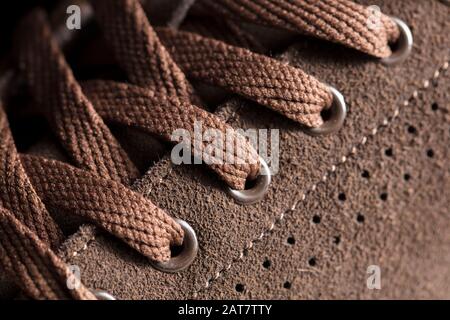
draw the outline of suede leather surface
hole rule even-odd
[[[99,232],[86,246],[81,242],[67,249],[68,263],[80,265],[83,280],[89,287],[105,289],[121,299],[244,298],[450,298],[450,271],[449,204],[450,171],[446,162],[449,157],[449,71],[438,78],[436,84],[419,91],[418,98],[408,107],[401,107],[398,118],[390,119],[396,108],[428,79],[432,79],[435,72],[449,58],[450,38],[450,8],[435,1],[376,1],[384,12],[404,19],[413,28],[415,43],[413,54],[404,64],[396,67],[386,67],[376,61],[351,50],[301,36],[280,58],[299,67],[339,89],[345,95],[349,111],[344,128],[337,134],[325,137],[309,137],[295,124],[261,107],[243,100],[234,100],[218,109],[233,127],[254,128],[277,128],[281,129],[280,172],[275,175],[267,197],[256,205],[244,206],[235,203],[224,191],[224,186],[203,166],[172,166],[168,159],[159,162],[138,182],[139,190],[172,215],[187,220],[198,233],[200,248],[198,257],[188,270],[175,274],[167,274],[154,270],[146,260],[114,239]],[[366,269],[371,264],[379,265],[382,272],[382,290],[368,290],[366,286]],[[282,212],[285,217],[272,232],[265,232]],[[337,168],[324,183],[318,183],[332,165]],[[249,250],[242,250],[262,233],[266,234],[262,240],[254,242]],[[406,130],[410,123],[418,129],[414,136]],[[362,169],[370,171],[370,179],[361,178]],[[314,214],[321,217],[321,223],[310,222]],[[265,259],[272,261],[268,270],[262,266]],[[431,159],[425,154],[430,147],[435,151]],[[244,292],[236,292],[236,284],[244,285]],[[365,217],[364,222],[356,221],[358,212]],[[338,200],[338,193],[345,193],[346,201]],[[402,176],[408,172],[412,177],[407,183]],[[382,192],[388,193],[386,202],[379,198]],[[389,157],[383,152],[392,147],[393,155]],[[295,244],[286,243],[289,236],[295,238]],[[430,110],[433,103],[440,105],[437,111]],[[292,209],[306,191],[306,198]],[[368,142],[364,145],[358,145],[365,135]],[[313,256],[316,262],[313,267],[308,262]],[[350,153],[353,146],[357,146],[356,155]],[[382,126],[384,119],[389,120],[388,126]],[[369,133],[379,127],[374,137]],[[341,164],[344,154],[349,159]]]
[[[175,274],[167,274],[154,270],[145,259],[117,240],[90,227],[85,227],[66,242],[60,253],[68,262],[80,266],[82,281],[89,287],[106,290],[120,299],[249,298],[303,298],[450,298],[450,216],[449,207],[450,169],[447,163],[449,158],[450,118],[449,71],[443,73],[425,89],[424,80],[433,78],[436,70],[450,59],[450,8],[436,1],[365,1],[366,5],[377,3],[384,12],[404,19],[413,30],[415,41],[413,53],[405,63],[396,67],[386,67],[378,61],[346,48],[305,37],[297,37],[296,42],[279,58],[296,66],[339,89],[344,94],[349,110],[345,124],[339,133],[324,137],[309,137],[298,125],[260,106],[238,98],[221,106],[217,111],[234,127],[280,129],[280,171],[274,177],[268,194],[264,200],[254,205],[244,206],[236,203],[225,191],[225,186],[203,166],[173,166],[167,157],[153,166],[137,184],[138,190],[172,215],[187,220],[197,232],[200,247],[198,257],[188,270]],[[368,290],[366,286],[368,265],[379,265],[382,273],[382,290]],[[407,107],[400,106],[418,89],[418,98]],[[401,108],[398,117],[390,119],[397,108]],[[236,284],[243,284],[243,293],[236,290]],[[412,125],[418,130],[411,134],[407,128]],[[369,178],[361,177],[363,170],[369,171]],[[320,223],[312,222],[315,215],[320,216]],[[271,261],[268,269],[263,266],[264,260]],[[387,200],[379,199],[382,192],[387,194]],[[385,155],[388,148],[392,148],[392,156]],[[427,155],[428,149],[433,149],[433,158]],[[405,182],[404,174],[410,174],[411,178]],[[339,199],[339,194],[345,194],[345,201]],[[262,232],[265,237],[255,242]],[[320,182],[327,172],[327,181]],[[367,141],[364,145],[360,143],[365,136]],[[309,265],[312,257],[316,265]],[[370,135],[375,127],[378,133]],[[439,107],[432,111],[433,103]],[[333,164],[337,169],[330,173]]]

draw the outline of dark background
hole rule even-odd
[[[8,51],[11,46],[11,36],[16,25],[20,18],[25,14],[32,8],[38,6],[44,7],[45,9],[49,9],[53,7],[57,2],[56,0],[32,0],[28,1],[16,0],[10,0],[6,1],[1,1],[0,4],[0,57],[2,58]]]

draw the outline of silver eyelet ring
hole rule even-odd
[[[92,292],[98,300],[116,300],[116,298],[114,296],[107,292],[102,290],[93,290]]]
[[[328,86],[331,92],[333,97],[333,102],[330,108],[331,115],[330,119],[328,119],[319,127],[309,127],[305,129],[305,132],[311,135],[316,136],[329,134],[337,132],[343,125],[347,112],[345,100],[342,94],[338,90],[331,86]]]
[[[397,49],[388,57],[381,59],[381,62],[389,66],[395,65],[401,63],[407,59],[410,54],[412,50],[413,44],[413,36],[411,31],[407,24],[403,21],[395,17],[390,17],[397,25],[400,31],[400,36],[397,42]]]
[[[151,261],[151,265],[156,269],[163,272],[171,273],[175,273],[183,270],[190,266],[195,259],[198,251],[198,242],[196,234],[192,227],[185,221],[181,219],[174,219],[182,228],[184,232],[184,238],[182,246],[182,250],[177,256],[173,257],[167,262],[159,262]]]
[[[262,199],[267,192],[271,181],[271,173],[269,168],[265,160],[260,157],[261,168],[260,173],[256,180],[254,187],[250,189],[246,190],[236,190],[228,187],[227,189],[229,194],[238,202],[242,204],[252,204],[257,202]]]

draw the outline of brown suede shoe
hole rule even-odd
[[[11,56],[2,73],[3,98],[0,113],[0,259],[0,298],[73,299],[450,299],[450,168],[447,162],[450,158],[450,6],[445,1],[255,0],[180,0],[176,1],[99,0],[49,8],[51,15],[36,7],[22,17],[12,37]]]

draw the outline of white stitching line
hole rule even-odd
[[[315,191],[319,182],[325,182],[330,174],[336,172],[336,167],[343,164],[351,157],[356,154],[357,149],[365,145],[369,137],[367,135],[362,137],[359,143],[356,143],[351,149],[347,156],[342,156],[340,160],[335,165],[331,165],[330,169],[324,174],[318,183],[314,184],[301,195],[299,200],[294,202],[294,203],[290,208],[285,210],[271,223],[270,227],[263,231],[260,235],[249,242],[240,252],[238,258],[235,258],[225,267],[216,272],[215,275],[207,279],[203,288],[193,291],[193,297],[196,298],[199,292],[209,288],[213,282],[219,278],[230,269],[233,264],[243,259],[245,253],[252,249],[255,243],[259,241],[269,234],[274,229],[275,225],[281,222],[286,214],[295,210],[298,204],[306,199],[306,195]],[[420,90],[428,89],[430,86],[430,81],[438,79],[449,67],[450,59],[441,65],[434,73],[432,79],[426,79],[418,89],[414,90],[411,96],[407,99],[403,101],[403,104],[397,107],[390,118],[384,118],[381,124],[371,130],[369,134],[372,137],[376,135],[382,127],[387,127],[396,118],[397,118],[400,112],[400,107],[407,107],[413,100],[417,99]]]
[[[287,209],[283,212],[271,223],[270,227],[265,230],[257,237],[249,242],[240,253],[238,258],[233,259],[232,261],[223,268],[218,271],[211,277],[205,281],[204,287],[194,291],[192,296],[195,298],[199,292],[209,288],[212,282],[218,279],[226,272],[230,270],[233,264],[242,260],[245,252],[252,248],[255,243],[261,240],[271,232],[275,227],[279,223],[284,219],[285,214],[295,210],[298,204],[306,199],[306,194],[312,191],[316,190],[317,184],[321,182],[325,182],[330,174],[336,171],[337,166],[344,164],[347,160],[347,156],[342,156],[339,162],[334,165],[331,165],[330,169],[322,176],[321,181],[313,185],[308,191],[308,189],[301,195],[300,200],[295,202],[290,209]],[[416,99],[418,96],[418,90],[415,90],[409,99],[404,100],[403,104],[395,109],[391,119],[385,118],[379,126],[373,129],[370,133],[371,137],[377,134],[379,128],[386,126],[399,115],[400,109],[401,106],[405,107],[410,105],[410,100]],[[442,66],[437,69],[433,75],[432,80],[438,79],[449,67],[450,60],[445,62]],[[366,144],[368,138],[367,136],[363,136],[360,142],[353,146],[348,156],[350,157],[356,154],[358,148]],[[76,256],[87,249],[90,243],[91,243],[95,240],[95,236],[87,241],[86,242],[82,249],[73,252],[70,256],[72,258]],[[425,80],[423,83],[423,87],[418,89],[425,89],[429,88],[430,80]],[[231,116],[225,121],[228,122],[237,113],[236,109]]]

